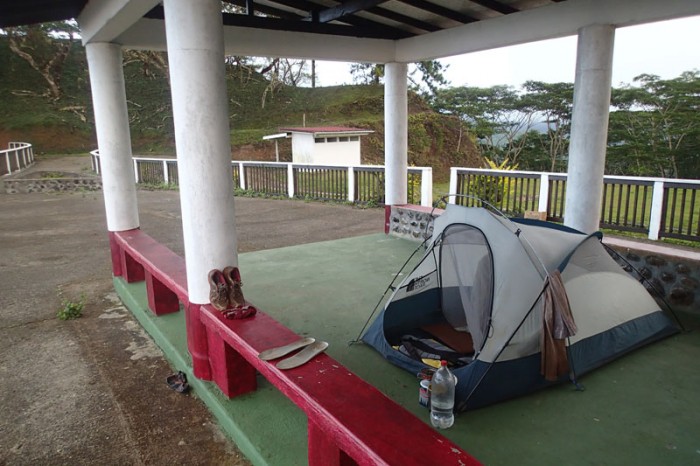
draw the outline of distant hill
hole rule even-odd
[[[270,93],[270,82],[260,74],[229,66],[228,90],[233,160],[274,160],[274,145],[261,139],[263,135],[275,133],[280,126],[348,125],[371,129],[376,132],[363,139],[363,163],[383,164],[383,86],[340,86],[315,89],[283,86]],[[31,142],[39,153],[73,153],[88,152],[96,147],[88,72],[84,49],[77,42],[62,71],[61,82],[63,95],[57,102],[43,96],[45,85],[40,75],[23,60],[9,50],[6,38],[0,38],[0,147],[7,147],[7,141],[16,140]],[[447,180],[450,166],[481,166],[481,159],[470,135],[457,118],[435,113],[418,95],[411,93],[409,97],[409,165],[432,166],[437,180]],[[173,122],[168,79],[163,71],[143,67],[143,62],[133,61],[125,66],[126,88],[134,154],[174,154]],[[288,141],[279,148],[282,160],[291,159],[291,147]]]

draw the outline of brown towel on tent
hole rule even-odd
[[[541,338],[541,374],[545,376],[545,380],[556,381],[562,375],[568,373],[569,369],[567,357],[565,339],[576,334],[577,328],[572,315],[567,295],[558,269],[550,274],[544,294],[543,323]]]

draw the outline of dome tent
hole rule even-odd
[[[566,340],[566,356],[571,371],[578,377],[634,349],[677,332],[677,327],[664,313],[642,285],[626,273],[605,250],[601,243],[602,233],[590,235],[549,222],[505,218],[483,208],[465,207],[450,204],[442,215],[435,220],[433,235],[423,257],[396,289],[362,339],[394,364],[415,373],[427,367],[420,356],[429,353],[454,356],[453,371],[458,378],[454,408],[459,411],[473,409],[527,393],[567,379],[565,374],[553,382],[540,373],[544,299],[552,274],[559,275],[578,331]],[[412,346],[427,341],[439,349],[416,352]]]

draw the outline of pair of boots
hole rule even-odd
[[[247,305],[241,289],[242,283],[240,273],[237,267],[228,266],[222,270],[215,269],[211,270],[208,275],[208,279],[210,286],[209,300],[212,306],[219,311],[225,311],[229,309],[240,308]]]

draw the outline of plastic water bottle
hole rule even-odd
[[[438,429],[446,429],[452,426],[454,422],[454,416],[453,412],[455,393],[455,380],[453,375],[447,367],[447,361],[443,360],[440,367],[434,374],[431,381],[430,416],[431,424]]]

